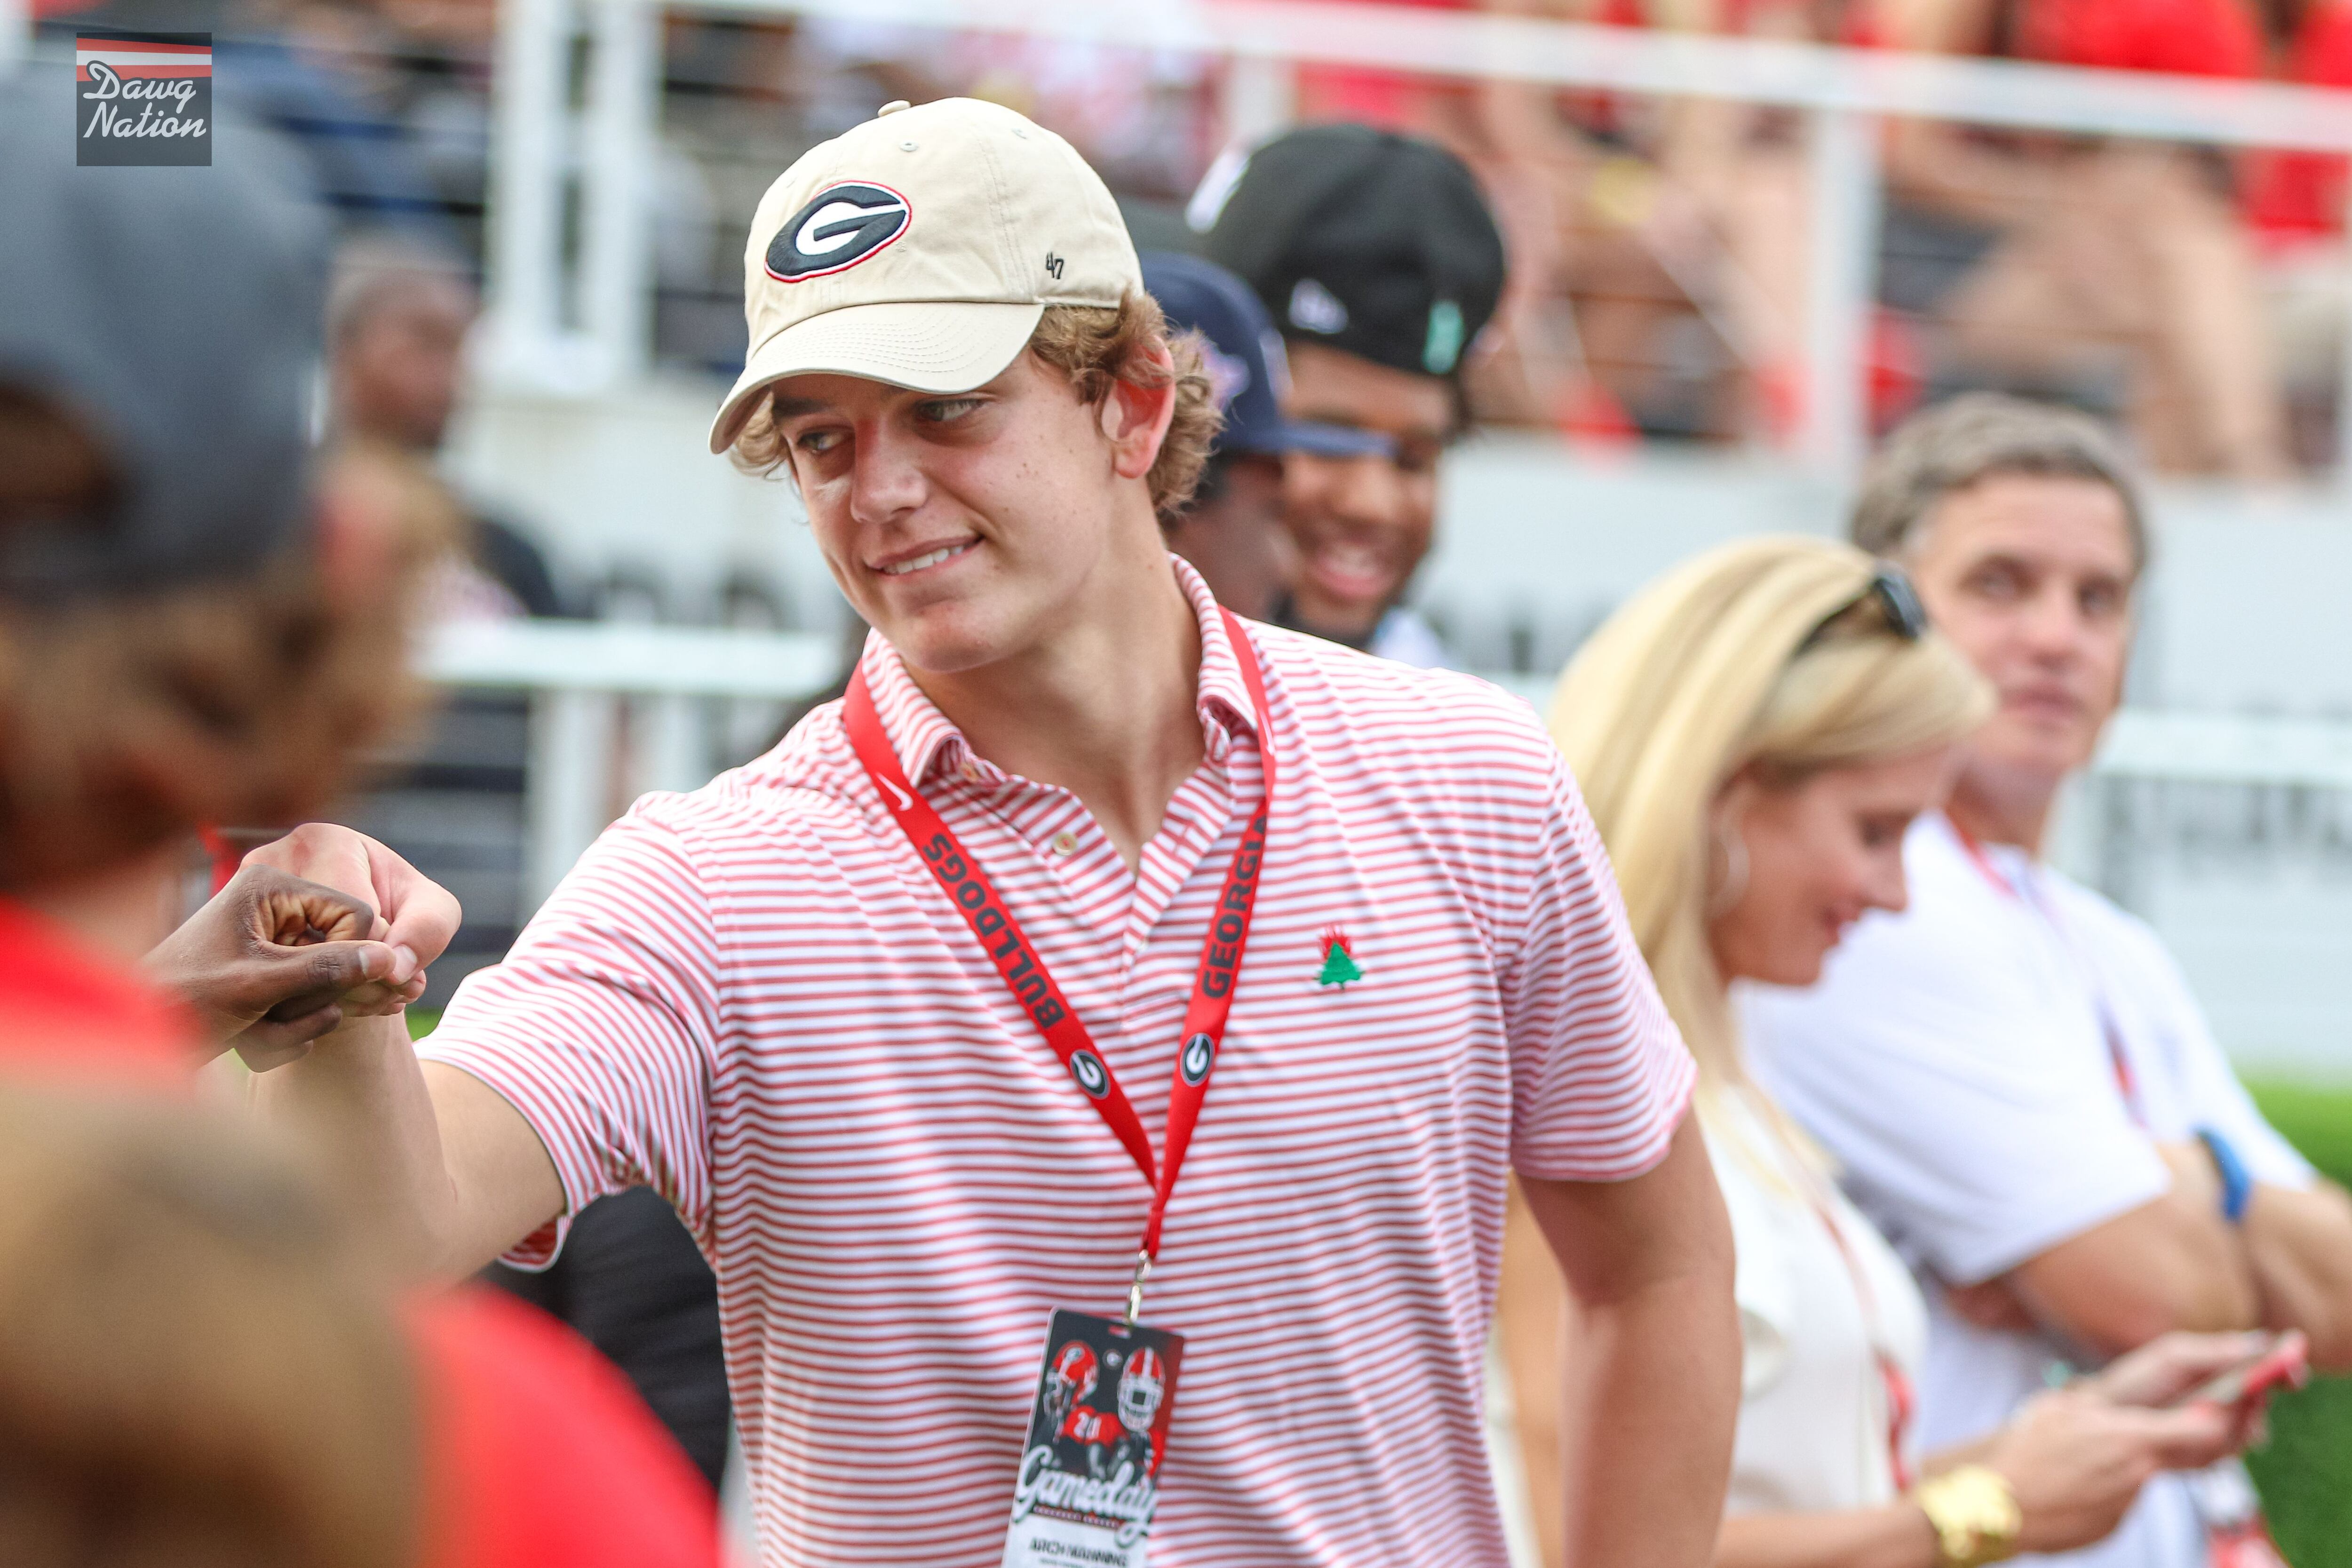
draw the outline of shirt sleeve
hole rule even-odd
[[[2004,910],[1969,906],[1972,889],[1924,871],[1913,854],[1911,910],[1866,919],[1832,957],[1822,984],[1804,992],[1744,988],[1741,1013],[1763,1081],[1840,1162],[1846,1189],[1909,1256],[1956,1285],[1982,1281],[2169,1190],[2169,1174],[2149,1139],[2133,1122],[2114,1080],[2095,1012],[2070,999]]]
[[[1690,1100],[1696,1069],[1655,988],[1631,930],[1603,847],[1566,765],[1547,744],[1533,842],[1522,845],[1519,901],[1496,926],[1507,935],[1497,955],[1501,998],[1511,1058],[1513,1167],[1523,1175],[1547,1180],[1619,1181],[1646,1173],[1661,1160]]]
[[[670,1201],[698,1235],[707,1235],[709,1196],[709,1121],[718,1027],[716,940],[709,895],[679,836],[639,809],[605,831],[529,924],[504,963],[468,977],[418,1054],[476,1076],[515,1106],[545,1144],[565,1194],[563,1214],[506,1255],[518,1268],[543,1267],[554,1258],[571,1217],[599,1196],[643,1184]]]

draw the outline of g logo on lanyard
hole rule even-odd
[[[1081,1090],[1091,1099],[1100,1100],[1108,1090],[1109,1080],[1108,1072],[1102,1061],[1091,1050],[1080,1049],[1072,1054],[1068,1065],[1073,1079]]]
[[[1215,1044],[1206,1033],[1192,1035],[1185,1043],[1180,1064],[1182,1079],[1187,1085],[1197,1086],[1206,1079],[1212,1068],[1215,1052]]]

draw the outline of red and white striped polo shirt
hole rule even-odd
[[[526,930],[509,960],[463,986],[425,1053],[480,1077],[520,1108],[551,1152],[571,1209],[637,1182],[671,1198],[717,1268],[730,1373],[767,1557],[777,1564],[995,1564],[1051,1308],[1118,1311],[1150,1195],[1139,1171],[1037,1034],[857,764],[835,705],[818,709],[772,752],[688,795],[651,795],[604,834]],[[1216,1075],[1169,1213],[1145,1318],[1189,1337],[1151,1552],[1160,1568],[1506,1563],[1481,1429],[1482,1353],[1496,1289],[1507,1170],[1556,1179],[1624,1179],[1656,1163],[1686,1102],[1693,1070],[1631,938],[1601,845],[1559,756],[1522,703],[1466,676],[1406,668],[1281,630],[1254,626],[1281,765],[1254,927]],[[884,727],[908,774],[985,867],[1160,1142],[1187,994],[1224,870],[1261,782],[1251,704],[1229,638],[1201,581],[1179,563],[1203,643],[1197,706],[1208,749],[1131,874],[1072,794],[1006,774],[972,752],[877,636],[865,656]],[[1342,934],[1360,977],[1326,984],[1330,941]],[[544,1261],[558,1238],[550,1228],[515,1256]]]

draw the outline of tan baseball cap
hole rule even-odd
[[[1001,105],[953,98],[918,107],[888,105],[873,120],[805,153],[768,189],[756,212],[746,249],[746,311],[751,346],[744,371],[720,408],[709,437],[714,454],[731,447],[768,385],[791,375],[830,372],[938,394],[969,391],[998,376],[1027,343],[1047,305],[1112,307],[1142,288],[1138,258],[1114,200],[1099,177],[1065,140]]]

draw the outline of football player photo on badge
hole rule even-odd
[[[1150,1327],[1062,1308],[1050,1315],[1042,1368],[1020,1465],[1002,1568],[1144,1568],[1184,1339]]]

